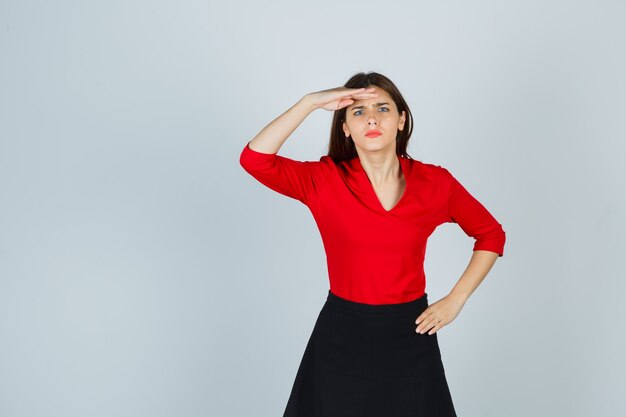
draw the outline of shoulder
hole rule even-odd
[[[322,156],[319,160],[301,160],[281,155],[276,152],[272,153],[267,153],[255,150],[250,147],[248,141],[243,148],[239,156],[240,163],[243,167],[249,170],[276,170],[280,171],[289,170],[302,174],[323,174],[329,171],[333,163],[332,159],[326,156]]]
[[[431,163],[426,162],[414,159],[409,159],[411,166],[411,171],[422,177],[433,180],[441,180],[445,181],[449,180],[452,176],[448,169],[439,164]]]
[[[335,170],[340,167],[349,163],[349,161],[336,161],[327,155],[323,155],[315,163],[318,164],[318,168],[326,171],[330,171]]]

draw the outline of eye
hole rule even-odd
[[[387,112],[390,110],[386,107],[380,107],[379,110],[382,109],[383,109]]]
[[[356,115],[354,116],[358,115],[359,112],[362,112],[362,110],[357,110],[356,113],[355,111],[353,115]]]

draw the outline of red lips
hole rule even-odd
[[[370,130],[365,133],[365,136],[370,137],[377,137],[381,135],[382,134],[380,131],[376,130]]]

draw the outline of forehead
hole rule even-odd
[[[373,91],[379,95],[376,97],[365,99],[358,99],[353,102],[349,107],[350,108],[361,105],[362,106],[372,105],[378,103],[387,102],[392,106],[396,106],[392,98],[385,90],[381,88],[376,86],[372,86],[375,90]]]

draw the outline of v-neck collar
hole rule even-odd
[[[389,210],[385,209],[377,195],[369,178],[362,165],[358,156],[352,159],[354,171],[360,176],[360,180],[367,189],[367,193],[370,199],[377,208],[385,213],[394,213],[404,202],[408,197],[410,185],[412,181],[410,180],[409,167],[410,161],[406,158],[400,155],[396,155],[400,163],[400,168],[402,171],[405,181],[405,188],[402,195],[393,207]]]

